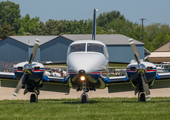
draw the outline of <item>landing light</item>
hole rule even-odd
[[[83,77],[82,75],[80,78],[81,81],[84,81],[85,79],[84,75]]]

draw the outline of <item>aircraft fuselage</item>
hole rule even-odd
[[[67,55],[67,62],[69,78],[68,80],[70,87],[77,89],[77,88],[82,89],[83,84],[85,84],[87,85],[89,90],[96,88],[104,88],[106,87],[102,80],[101,75],[107,75],[108,71],[108,55],[106,45],[99,41],[89,40],[78,40],[80,41],[73,42],[69,47]],[[85,79],[83,81],[81,78],[83,75]]]

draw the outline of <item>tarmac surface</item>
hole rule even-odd
[[[112,98],[117,97],[130,97],[128,98],[134,97],[138,98],[137,94],[135,97],[134,92],[135,91],[120,92],[112,93],[108,93],[108,89],[107,88],[105,89],[97,89],[96,91],[92,91],[88,92],[88,96],[89,98],[100,97],[108,97]],[[41,89],[40,94],[38,97],[40,99],[53,99],[70,98],[80,98],[82,91],[77,92],[75,89],[71,89],[70,92],[71,93],[67,95],[64,93],[53,92],[43,91]],[[32,93],[28,93],[25,95],[23,95],[23,89],[20,90],[18,96],[14,98],[12,95],[15,89],[16,88],[12,88],[0,87],[0,100],[6,100],[4,99],[13,100],[18,100],[16,99],[25,100],[30,100],[30,94]],[[151,94],[151,98],[154,97],[170,97],[170,88],[162,88],[160,89],[150,89]]]

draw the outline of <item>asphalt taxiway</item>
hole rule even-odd
[[[100,97],[108,97],[112,98],[116,97],[136,97],[137,99],[137,94],[136,96],[134,95],[134,91],[120,92],[112,93],[108,93],[108,89],[107,88],[105,89],[101,89],[94,91],[92,91],[88,92],[88,96],[89,98]],[[70,98],[80,98],[80,96],[82,93],[82,91],[77,92],[76,90],[72,89],[70,90],[70,94],[66,95],[65,93],[52,92],[46,91],[40,91],[40,95],[37,97],[40,99],[53,99]],[[22,100],[29,100],[30,98],[30,94],[32,93],[28,93],[25,95],[23,95],[23,89],[20,90],[18,96],[14,98],[12,95],[15,89],[16,88],[12,88],[0,87],[0,100],[6,100],[4,99],[15,100],[19,99]],[[163,88],[159,89],[150,89],[151,95],[151,97],[170,97],[170,88]]]

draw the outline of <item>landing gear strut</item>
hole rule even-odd
[[[145,93],[144,92],[140,93],[139,91],[138,96],[138,101],[145,102],[146,102]]]
[[[82,87],[83,93],[81,95],[81,103],[87,103],[88,94],[87,96],[86,92],[88,92],[88,90],[86,86],[86,82],[83,82]]]

